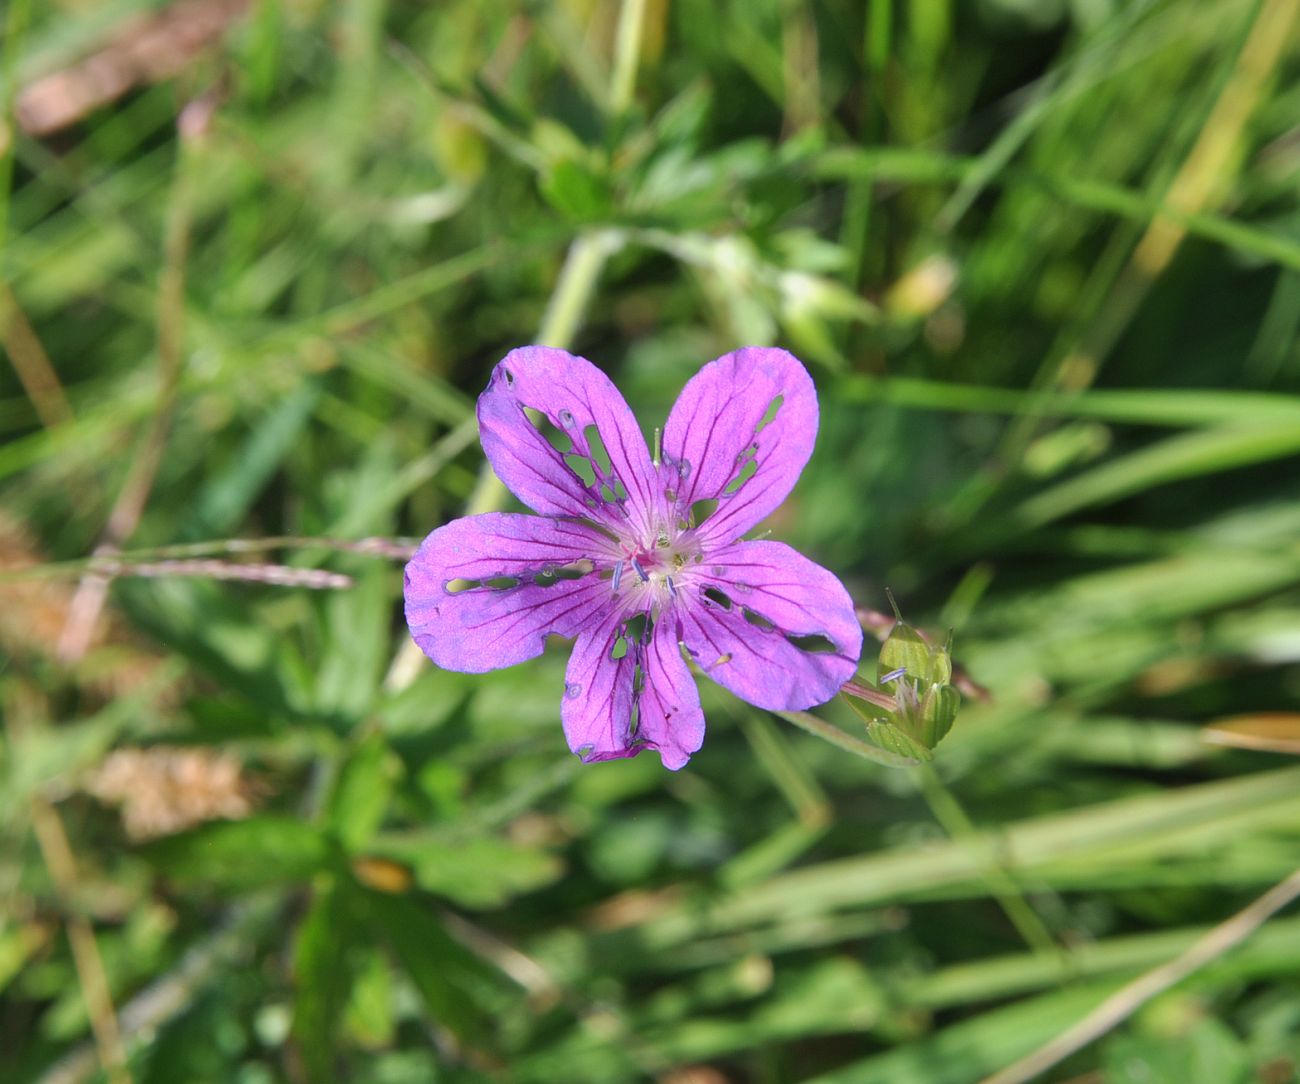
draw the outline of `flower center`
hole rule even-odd
[[[632,596],[638,596],[656,613],[674,598],[691,566],[702,560],[702,552],[693,538],[673,530],[664,529],[647,541],[643,540],[626,547],[626,568],[615,571],[616,580],[630,572],[628,587]]]

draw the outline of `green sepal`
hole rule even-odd
[[[920,704],[920,739],[929,749],[933,749],[951,729],[960,705],[960,695],[957,689],[949,684],[932,685]]]
[[[918,764],[928,762],[933,758],[932,751],[900,729],[896,723],[891,720],[880,719],[868,721],[866,725],[866,736],[871,743],[889,752],[906,758]]]
[[[879,657],[879,677],[900,668],[905,669],[907,680],[929,682],[932,649],[915,628],[899,620],[882,646]]]

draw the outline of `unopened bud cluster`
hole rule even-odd
[[[960,705],[960,694],[952,682],[951,637],[938,647],[900,617],[881,646],[876,686],[866,687],[851,683],[844,690],[853,706],[865,720],[868,739],[881,748],[914,761],[930,761],[934,749],[952,727]]]

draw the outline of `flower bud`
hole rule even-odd
[[[881,647],[875,687],[850,682],[844,690],[851,704],[865,722],[869,741],[881,748],[915,762],[930,761],[934,749],[953,726],[962,698],[952,682],[951,637],[940,646],[936,646],[920,631],[903,621],[900,616]]]

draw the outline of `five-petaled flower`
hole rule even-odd
[[[686,656],[715,681],[752,704],[771,710],[803,709],[829,700],[855,672],[863,636],[847,591],[833,574],[780,542],[739,540],[786,498],[811,454],[819,420],[813,380],[796,358],[779,349],[744,348],[707,364],[687,384],[666,421],[658,463],[653,461],[629,407],[606,375],[587,361],[557,349],[533,346],[514,350],[496,366],[477,406],[483,450],[498,476],[536,515],[492,513],[457,519],[429,534],[405,570],[406,615],[414,639],[444,669],[480,673],[538,656],[549,633],[575,639],[560,710],[569,746],[587,762],[656,750],[667,768],[680,769],[703,742],[704,719]]]

